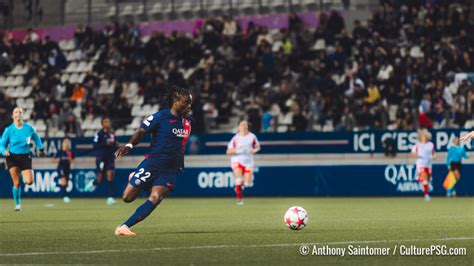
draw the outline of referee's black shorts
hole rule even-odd
[[[461,169],[461,162],[451,162],[450,165],[450,170],[453,171],[457,170],[460,171]]]
[[[32,158],[31,154],[9,154],[11,155],[6,157],[6,163],[8,170],[12,168],[17,167],[20,171],[32,169]]]

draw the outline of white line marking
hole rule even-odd
[[[155,251],[178,250],[210,249],[235,248],[255,248],[278,247],[284,247],[306,245],[322,245],[355,244],[385,243],[404,242],[435,241],[451,241],[474,240],[474,237],[460,237],[456,238],[423,239],[411,239],[389,240],[356,240],[352,241],[330,242],[308,243],[293,243],[273,244],[251,245],[219,245],[199,246],[177,247],[160,247],[145,249],[118,249],[100,250],[78,251],[52,252],[39,252],[17,253],[0,253],[0,257],[28,256],[55,255],[80,254],[93,254],[110,253],[133,252]]]

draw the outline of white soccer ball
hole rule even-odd
[[[289,208],[286,212],[284,216],[284,222],[287,227],[293,230],[300,230],[304,228],[308,223],[308,215],[305,209],[299,206],[294,206]]]

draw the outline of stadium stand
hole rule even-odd
[[[47,37],[43,39],[31,28],[22,42],[17,42],[8,31],[4,32],[0,48],[0,110],[10,110],[16,105],[25,108],[25,116],[37,129],[41,136],[92,136],[99,128],[100,116],[110,116],[118,135],[129,135],[140,126],[141,119],[158,109],[168,84],[175,84],[189,88],[195,95],[193,110],[195,120],[194,133],[231,131],[239,117],[246,115],[253,126],[253,131],[330,131],[380,129],[410,130],[418,127],[437,128],[468,128],[474,126],[474,77],[470,73],[474,72],[474,31],[469,3],[460,4],[455,1],[441,1],[432,7],[413,1],[383,1],[368,21],[355,21],[350,33],[340,12],[320,12],[318,27],[310,28],[294,13],[289,13],[288,29],[270,29],[250,22],[243,28],[236,22],[237,18],[222,16],[196,21],[194,33],[173,32],[170,36],[158,31],[150,36],[142,36],[137,26],[130,22],[109,24],[100,30],[93,30],[90,26],[78,25],[73,39],[54,42]],[[183,18],[198,16],[184,2],[172,9]],[[169,18],[168,9],[155,3],[148,11],[158,18]],[[141,9],[133,5],[122,5],[119,16],[135,16]],[[226,13],[217,2],[206,9],[214,14]],[[269,12],[279,11],[281,1],[272,1]],[[8,116],[3,116],[0,127],[8,122]],[[117,14],[111,5],[109,15]],[[238,9],[253,8],[244,6],[245,0]],[[302,2],[301,9],[311,8]]]

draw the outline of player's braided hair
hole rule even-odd
[[[186,97],[190,95],[190,92],[186,89],[179,87],[175,85],[173,85],[169,87],[168,93],[166,97],[166,104],[168,105],[168,109],[172,107],[174,102],[182,98],[182,97]]]

